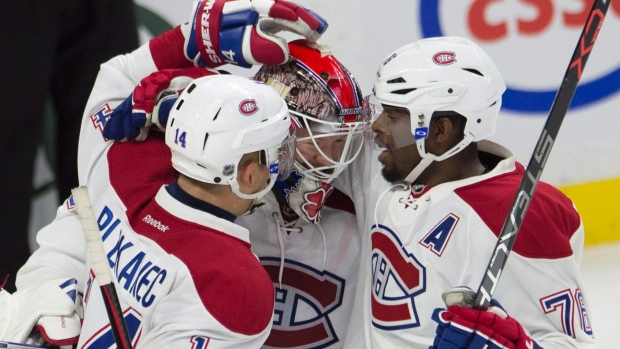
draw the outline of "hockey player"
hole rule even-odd
[[[587,312],[582,280],[579,271],[584,235],[582,222],[571,201],[555,188],[543,182],[539,183],[508,262],[493,296],[505,307],[493,306],[486,312],[448,303],[448,309],[441,296],[465,292],[459,286],[477,290],[495,247],[499,233],[524,174],[524,167],[516,161],[512,151],[486,139],[494,132],[505,84],[493,61],[476,45],[467,39],[444,37],[421,40],[396,50],[379,67],[374,86],[376,117],[372,127],[375,142],[382,149],[376,158],[382,165],[381,176],[370,177],[367,220],[363,246],[359,292],[360,306],[351,317],[365,334],[349,331],[345,346],[352,348],[595,348],[595,343]]]
[[[118,57],[103,65],[83,119],[80,153],[81,182],[89,186],[103,239],[133,342],[143,348],[180,347],[195,348],[260,347],[269,333],[273,311],[274,290],[268,276],[249,249],[247,230],[231,222],[273,187],[278,175],[287,176],[283,165],[291,163],[292,155],[285,153],[290,119],[286,104],[272,88],[240,77],[226,76],[208,76],[192,81],[178,98],[174,109],[170,112],[166,137],[153,136],[143,143],[110,143],[101,133],[105,120],[120,101],[130,94],[143,76],[164,66],[161,56],[151,55],[152,47],[146,46],[129,55]],[[38,234],[40,248],[20,271],[16,294],[0,293],[0,339],[23,342],[36,324],[46,342],[59,345],[78,342],[79,347],[110,347],[113,343],[97,282],[89,268],[80,227],[70,198],[59,210],[58,219]],[[244,37],[242,30],[236,41],[253,49],[243,54],[259,63],[288,59],[288,49],[277,36]],[[270,4],[272,8],[282,6],[290,10],[274,11],[273,16],[286,13],[287,19],[278,20],[280,30],[287,26],[298,28],[316,16],[292,4],[275,1]],[[318,38],[317,19],[302,29],[304,36]],[[189,78],[216,73],[200,68],[182,70]],[[80,333],[79,303],[76,291],[84,296],[85,314]],[[261,13],[261,22],[272,17],[264,2],[255,12]],[[249,23],[243,29],[256,32],[262,30]],[[218,25],[210,25],[211,33],[217,33]],[[304,18],[292,20],[290,14]]]
[[[369,122],[362,110],[362,95],[355,79],[330,52],[329,48],[300,40],[289,44],[292,59],[288,64],[263,66],[254,78],[287,92],[285,99],[292,114],[301,126],[296,130],[297,148],[293,172],[287,180],[277,182],[277,186],[264,199],[264,204],[252,214],[237,218],[236,222],[249,229],[253,252],[258,255],[264,268],[268,271],[276,291],[276,302],[273,328],[264,346],[270,348],[341,348],[348,327],[358,273],[360,245],[360,236],[352,199],[340,190],[340,181],[345,177],[342,173],[360,152]]]
[[[293,172],[286,180],[280,181],[251,214],[238,217],[235,222],[249,229],[252,250],[260,259],[272,280],[276,293],[276,302],[273,329],[264,346],[274,348],[314,348],[319,347],[342,348],[343,340],[348,327],[359,264],[360,236],[351,198],[337,189],[339,175],[361,150],[364,132],[370,124],[362,112],[362,95],[354,78],[331,53],[328,47],[297,39],[288,45],[292,59],[284,65],[263,65],[255,75],[256,80],[265,82],[283,95],[296,124],[297,148]],[[165,70],[145,78],[134,92],[134,98],[147,90],[159,91],[150,96],[165,96],[157,101],[152,113],[161,125],[166,109],[165,105],[172,102],[169,98],[179,86],[168,88],[169,79]],[[104,130],[106,136],[119,139],[136,137],[143,123],[125,128],[126,122],[142,112],[128,102],[115,110]]]
[[[291,159],[283,154],[290,124],[287,107],[279,95],[269,87],[242,77],[215,75],[193,80],[170,114],[168,131],[165,138],[154,136],[142,143],[110,143],[87,119],[82,130],[81,169],[94,201],[93,206],[117,287],[128,329],[135,346],[147,348],[205,346],[259,348],[269,333],[273,309],[274,291],[268,276],[250,250],[248,230],[233,223],[235,217],[248,211],[253,202],[269,191],[274,184],[280,168],[279,159]],[[98,348],[113,344],[104,304],[87,257],[85,265],[84,316],[78,346]],[[99,83],[95,87],[88,106],[89,110],[109,110],[116,84]],[[35,260],[20,270],[20,279],[39,273]],[[67,257],[48,251],[46,257],[47,261]],[[170,167],[170,160],[179,174],[177,179]],[[110,62],[104,71],[114,66],[118,60]]]

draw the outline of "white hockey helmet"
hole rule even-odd
[[[456,37],[439,37],[423,39],[400,48],[388,56],[379,67],[373,89],[376,102],[385,105],[406,108],[410,113],[411,137],[404,140],[397,140],[397,148],[415,143],[422,158],[421,166],[413,170],[406,180],[412,181],[433,161],[442,161],[459,152],[472,142],[483,140],[495,132],[496,121],[501,107],[501,97],[506,88],[503,78],[489,56],[477,45],[468,39]],[[466,118],[463,141],[442,155],[426,153],[425,142],[433,112],[446,111],[456,112]],[[379,115],[382,109],[375,104],[375,115]]]
[[[360,152],[363,142],[364,131],[368,130],[370,125],[370,116],[363,111],[363,96],[356,80],[350,73],[333,55],[329,46],[317,44],[303,39],[289,42],[291,60],[285,65],[263,65],[255,75],[255,79],[262,81],[280,90],[298,127],[308,130],[309,137],[297,138],[298,142],[311,141],[315,148],[331,165],[316,167],[297,148],[297,154],[301,161],[294,164],[296,170],[314,180],[330,182],[352,162]],[[330,155],[325,153],[320,145],[328,142],[321,141],[330,139],[330,137],[339,137],[335,149],[330,149]]]
[[[197,79],[190,83],[172,107],[167,123],[165,140],[172,152],[172,165],[179,172],[198,181],[215,184],[230,185],[237,196],[248,199],[255,199],[267,193],[274,184],[278,176],[288,176],[292,166],[295,143],[295,137],[290,135],[290,118],[286,104],[274,89],[262,83],[242,77],[229,75],[214,75]],[[264,190],[255,194],[240,193],[237,178],[238,166],[243,154],[260,151],[261,163],[268,166],[270,171],[270,182]]]

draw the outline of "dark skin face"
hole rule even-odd
[[[383,164],[382,174],[386,180],[393,183],[404,180],[409,173],[417,166],[422,159],[416,147],[411,132],[409,111],[406,109],[384,105],[384,112],[372,123],[372,130],[376,133],[375,142],[384,150],[377,159]],[[471,142],[465,149],[449,158],[440,162],[436,161],[432,162],[415,181],[415,183],[435,186],[442,183],[458,180],[481,174],[485,170],[478,158],[477,145]],[[431,120],[429,127],[429,133],[425,144],[426,152],[440,156],[460,142],[463,138],[463,120],[459,120],[460,116],[456,117],[447,117],[436,114]]]

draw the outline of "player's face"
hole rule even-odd
[[[331,135],[327,137],[321,137],[322,133],[314,131],[315,141],[320,150],[316,147],[312,139],[303,139],[309,137],[308,129],[297,129],[296,134],[298,139],[297,146],[297,151],[301,153],[307,162],[315,168],[319,168],[327,166],[331,166],[336,162],[340,160],[346,141],[346,135]],[[295,159],[298,163],[303,165],[306,163],[297,153]],[[334,169],[326,169],[322,171],[328,173],[332,173]]]
[[[377,158],[383,165],[382,173],[385,179],[390,182],[395,182],[404,179],[413,169],[421,159],[417,150],[414,138],[411,132],[410,116],[407,109],[387,106],[383,106],[384,110],[376,120],[372,123],[372,130],[376,133],[375,138],[375,142],[379,147],[384,149]]]

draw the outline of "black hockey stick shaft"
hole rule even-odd
[[[498,241],[486,271],[479,287],[473,307],[477,309],[487,309],[513,246],[522,223],[561,125],[569,107],[584,69],[610,4],[611,0],[596,0],[591,9],[561,85],[556,95],[546,122],[533,153],[510,210],[499,235]]]
[[[114,284],[112,281],[112,276],[98,226],[96,220],[91,201],[87,187],[82,186],[78,188],[72,189],[72,192],[75,204],[84,233],[87,249],[91,256],[92,268],[99,284],[108,316],[112,332],[118,349],[132,349],[131,340],[124,319],[123,313]]]

